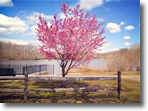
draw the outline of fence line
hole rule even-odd
[[[57,80],[61,81],[68,80],[117,80],[117,77],[64,77],[66,78],[60,77],[28,77],[29,82],[30,81],[39,80],[43,81],[46,80]],[[12,77],[14,78],[10,77],[9,78],[7,77],[3,77],[1,78],[0,79],[1,80],[25,80],[25,78],[23,77]]]
[[[13,68],[16,73],[16,75],[24,75],[26,70],[28,71],[28,74],[37,73],[37,72],[40,73],[44,71],[50,72],[49,73],[54,75],[54,65],[49,65],[45,64],[39,65],[18,65],[10,64],[12,65],[8,64],[0,64],[0,68],[5,68],[3,69],[8,68]]]
[[[105,91],[109,90],[112,91],[117,91],[117,89],[116,88],[112,88],[100,87],[89,88],[85,87],[80,87],[82,88],[48,88],[42,89],[28,90],[26,92],[24,90],[25,89],[7,89],[3,90],[5,89],[0,90],[0,93],[22,93],[25,92],[25,93],[24,100],[27,96],[26,97],[27,94],[27,93],[42,92],[90,92]]]
[[[24,92],[24,101],[27,102],[27,97],[28,93],[37,92],[94,92],[108,90],[114,91],[118,91],[118,99],[121,99],[121,72],[118,72],[118,77],[64,77],[66,78],[60,77],[28,77],[28,73],[26,71],[25,76],[26,77],[18,77],[0,78],[0,80],[24,80],[24,90],[22,89],[0,89],[0,93],[4,93],[4,92],[8,93],[13,92],[13,93],[18,92]],[[63,80],[61,81],[68,80],[117,80],[118,78],[118,84],[117,88],[112,88],[98,87],[90,88],[86,87],[76,88],[50,88],[46,89],[32,90],[28,90],[28,81],[35,80]]]

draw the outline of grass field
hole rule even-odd
[[[82,92],[76,93],[72,92],[62,93],[29,93],[28,96],[28,103],[140,103],[140,81],[123,78],[121,84],[122,89],[121,92],[121,100],[118,100],[118,96],[117,91],[113,92],[112,91],[94,92]],[[83,87],[104,87],[117,88],[117,80],[109,80],[103,81],[99,80],[91,81],[65,81],[64,83],[61,81],[55,81],[51,80],[53,81],[29,81],[28,89],[33,89],[52,88],[57,88],[61,87],[63,88],[67,88],[74,87],[72,88]],[[24,102],[23,99],[24,98],[23,93],[0,93],[0,102],[3,103],[22,103]],[[24,88],[24,81],[20,80],[10,80],[8,81],[0,81],[0,89],[19,89]],[[129,72],[125,72],[121,74],[134,75],[140,74],[141,73],[134,72],[130,74]],[[111,73],[114,74],[114,72]]]

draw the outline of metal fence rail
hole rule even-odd
[[[10,64],[12,65],[8,64],[0,64],[0,68],[2,68],[7,69],[5,68],[10,68],[14,69],[14,70],[17,76],[18,75],[24,75],[26,70],[28,73],[29,74],[38,73],[42,73],[40,72],[46,71],[50,74],[53,74],[54,76],[54,65],[49,65],[45,64],[41,65],[14,65]]]
[[[23,68],[23,74],[24,74],[26,70],[28,73],[29,74],[35,73],[40,72],[38,73],[45,71],[47,71],[47,65],[32,65],[24,67]]]
[[[27,67],[24,65],[16,65],[4,64],[0,64],[0,68],[5,68],[3,69],[10,68],[14,69],[15,73],[18,75],[23,75],[24,74],[23,71],[23,67]]]

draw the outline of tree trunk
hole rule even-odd
[[[61,65],[60,65],[62,69],[62,77],[65,77],[71,68],[71,67],[73,60],[71,60],[71,61],[67,68],[66,67],[68,63],[69,62],[64,63],[64,61],[61,61]]]
[[[61,67],[62,69],[62,77],[65,77],[66,76],[65,71],[65,67]]]

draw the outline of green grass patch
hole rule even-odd
[[[112,91],[94,92],[69,92],[63,93],[65,92],[59,93],[29,93],[28,96],[28,103],[139,103],[140,101],[140,82],[138,81],[127,79],[122,79],[121,86],[122,87],[121,94],[121,100],[118,100],[117,93],[117,91],[113,92]],[[53,81],[29,81],[28,89],[34,89],[53,88],[71,88],[86,87],[104,87],[117,88],[117,80],[108,80],[104,81],[100,80],[90,81],[63,81],[55,81],[51,80]],[[23,101],[24,96],[23,93],[0,93],[0,102],[3,103],[24,103],[24,99]],[[0,88],[3,89],[17,89],[24,88],[24,81],[20,80],[14,81],[15,80],[11,81],[0,81]]]

